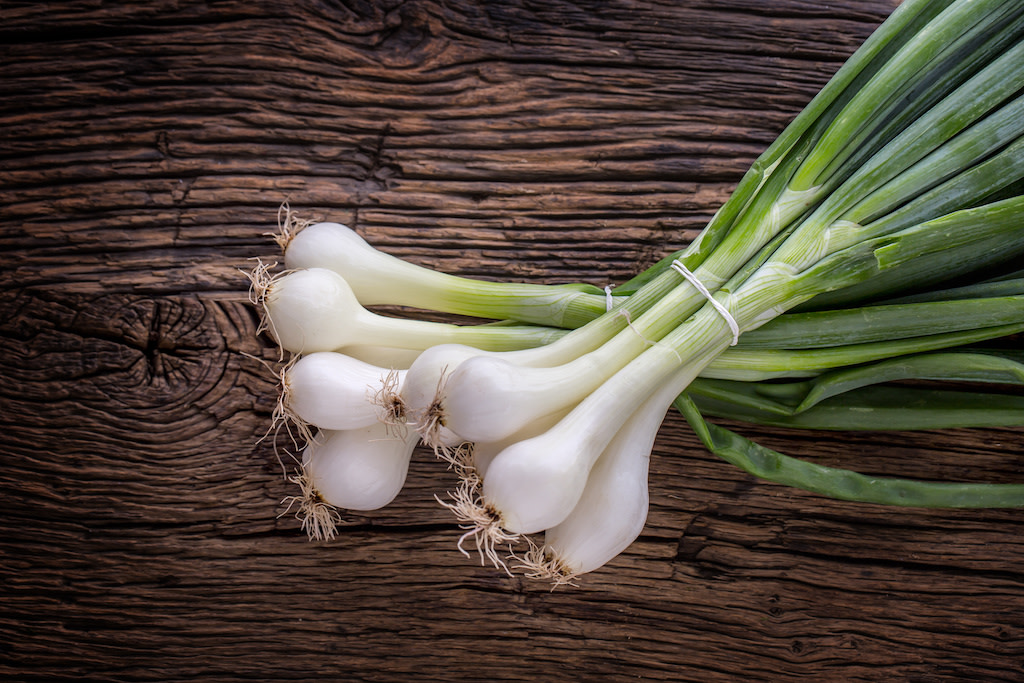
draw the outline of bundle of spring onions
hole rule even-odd
[[[613,290],[578,284],[555,286],[474,281],[425,269],[380,252],[338,223],[300,224],[288,213],[279,236],[285,268],[275,275],[261,265],[251,274],[253,302],[262,310],[264,328],[288,357],[281,374],[281,399],[274,423],[295,426],[305,442],[294,499],[311,538],[331,538],[341,509],[372,510],[391,502],[403,485],[412,450],[423,441],[457,471],[461,481],[444,502],[466,530],[458,545],[473,539],[481,557],[508,571],[510,556],[530,575],[564,583],[604,565],[637,538],[648,514],[648,457],[665,413],[675,405],[711,452],[760,477],[843,499],[930,507],[1004,507],[1024,505],[1024,484],[929,482],[869,477],[779,454],[705,420],[706,415],[764,424],[817,429],[917,429],[1024,425],[1024,354],[1019,350],[1024,314],[1024,79],[1024,4],[1016,0],[906,0],[873,34],[754,164],[696,240]],[[365,307],[391,305],[478,317],[491,322],[457,325],[378,315]],[[523,541],[527,550],[503,558],[498,552]]]

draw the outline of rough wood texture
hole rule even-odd
[[[264,432],[276,399],[274,379],[255,357],[275,358],[245,300],[243,269],[275,252],[266,236],[284,199],[304,216],[349,222],[383,250],[453,273],[541,282],[615,283],[691,238],[728,194],[746,167],[892,8],[893,0],[652,1],[310,0],[98,2],[0,2],[0,233],[5,257],[0,273],[0,457],[0,678],[13,681],[76,679],[120,681],[685,680],[1024,680],[1024,517],[1017,511],[957,512],[891,509],[838,502],[754,480],[704,452],[679,419],[669,417],[653,453],[651,516],[642,538],[608,567],[560,590],[481,567],[456,552],[457,526],[432,499],[453,481],[425,452],[416,454],[407,488],[393,505],[377,513],[349,514],[336,542],[311,545],[279,501],[291,493]],[[771,447],[867,472],[980,481],[1024,481],[1022,430],[839,435],[744,428]]]

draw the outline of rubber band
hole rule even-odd
[[[694,274],[690,271],[678,260],[674,260],[671,264],[671,268],[679,273],[702,294],[721,315],[726,321],[733,335],[733,339],[730,345],[735,345],[738,343],[740,332],[738,324],[734,318],[729,312],[726,307],[714,298],[711,293],[697,278]]]
[[[604,289],[606,297],[606,312],[611,310],[614,306],[614,302],[612,292],[612,288],[609,284]]]

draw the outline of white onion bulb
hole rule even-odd
[[[395,435],[387,425],[378,423],[361,429],[322,432],[303,452],[303,470],[312,487],[325,502],[338,508],[361,511],[376,510],[388,504],[397,496],[404,484],[410,460],[419,437],[411,430],[405,435]]]
[[[381,420],[384,416],[382,406],[377,402],[383,399],[382,393],[387,390],[397,391],[406,371],[392,371],[363,362],[344,354],[326,351],[302,356],[284,372],[283,400],[286,409],[304,422],[322,429],[343,430],[367,427]]]

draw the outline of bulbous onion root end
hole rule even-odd
[[[279,392],[278,401],[272,413],[270,428],[267,433],[277,434],[283,426],[297,449],[304,445],[312,442],[315,437],[312,426],[290,408],[290,389],[288,381],[288,372],[300,356],[296,355],[286,362],[278,374],[279,382]],[[292,433],[293,427],[298,436]]]
[[[300,494],[296,496],[288,496],[281,500],[289,505],[278,517],[288,513],[297,503],[298,507],[295,513],[295,517],[300,520],[302,530],[306,532],[310,541],[330,541],[336,536],[338,524],[342,521],[339,513],[335,507],[323,500],[313,486],[311,479],[302,471],[289,478],[289,482],[296,484],[300,487]]]
[[[495,510],[484,502],[480,493],[481,481],[474,470],[467,469],[460,472],[460,483],[454,492],[448,492],[451,502],[447,502],[435,495],[437,502],[454,513],[460,523],[460,528],[467,531],[459,539],[457,546],[460,552],[470,558],[470,553],[462,546],[469,537],[474,539],[482,565],[486,565],[487,561],[510,576],[513,576],[504,560],[498,555],[497,546],[506,544],[510,547],[520,539],[520,535],[511,533],[502,527],[499,516]]]
[[[250,271],[241,271],[250,281],[248,296],[249,302],[261,312],[261,319],[256,331],[257,336],[268,329],[269,323],[265,306],[265,302],[270,288],[276,276],[272,275],[270,271],[277,266],[276,262],[266,263],[261,259],[256,259],[256,266]]]
[[[449,460],[447,456],[450,448],[446,446],[442,437],[442,429],[444,425],[444,414],[443,405],[439,400],[435,400],[426,408],[416,421],[415,428],[422,440],[423,444],[431,448],[442,459]]]
[[[409,424],[407,420],[406,405],[400,393],[400,384],[401,380],[399,370],[391,369],[386,376],[382,377],[380,386],[374,394],[371,402],[380,409],[380,421],[384,424],[389,435],[398,438],[404,439],[408,432]]]
[[[465,460],[464,452],[466,444],[452,445],[445,440],[445,408],[444,403],[445,385],[450,374],[446,367],[440,375],[434,397],[430,404],[419,415],[415,422],[415,427],[424,445],[432,449],[436,457],[449,463],[451,467],[460,470]]]
[[[299,357],[295,356],[280,370],[276,370],[272,364],[264,359],[245,352],[239,352],[244,356],[258,362],[282,383],[282,391],[271,417],[271,421],[266,431],[255,441],[258,445],[270,437],[275,456],[282,469],[282,477],[287,478],[288,472],[278,448],[277,438],[282,428],[286,431],[294,447],[298,450],[301,446],[291,428],[293,425],[299,433],[299,437],[307,444],[313,439],[312,427],[293,414],[287,407],[287,400],[283,394],[283,385],[285,373]],[[304,423],[306,428],[301,428]]]
[[[313,221],[298,218],[291,210],[288,202],[284,201],[280,206],[278,210],[278,228],[277,232],[267,234],[273,239],[283,252],[286,251],[291,241],[301,230],[310,225]]]
[[[256,266],[250,271],[241,271],[251,281],[248,296],[249,302],[260,311],[260,320],[256,330],[257,336],[269,330],[274,340],[279,339],[267,309],[266,300],[275,281],[291,271],[283,271],[272,275],[271,270],[277,266],[277,262],[265,263],[260,259],[256,259]],[[281,358],[283,359],[286,352],[278,343]]]
[[[524,570],[524,574],[527,578],[551,582],[551,591],[560,586],[567,585],[578,587],[576,580],[579,575],[572,572],[572,570],[553,553],[549,547],[535,544],[530,540],[530,548],[525,554],[514,556],[516,563],[512,568]]]

